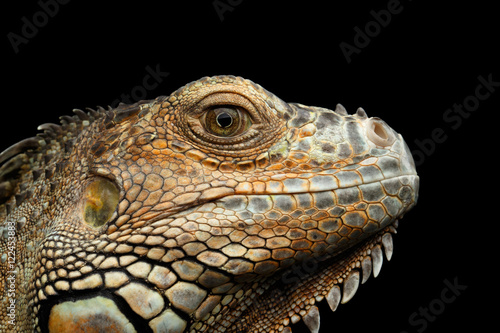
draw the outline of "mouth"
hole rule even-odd
[[[244,290],[251,290],[248,297],[239,302],[226,316],[231,323],[229,332],[292,332],[292,326],[296,330],[296,325],[305,325],[311,333],[319,332],[321,318],[318,305],[322,302],[328,304],[321,309],[329,308],[333,312],[342,304],[349,302],[357,292],[359,285],[366,283],[371,276],[377,277],[382,269],[384,253],[387,261],[391,260],[393,253],[393,239],[401,217],[416,204],[418,193],[418,177],[414,174],[393,176],[385,180],[378,180],[355,187],[360,190],[360,196],[353,200],[344,195],[354,188],[319,191],[310,193],[316,206],[321,206],[319,199],[332,195],[336,198],[333,203],[325,201],[325,205],[334,209],[328,211],[331,218],[340,201],[353,201],[348,205],[341,205],[345,208],[336,220],[340,223],[333,227],[318,221],[318,229],[324,231],[329,227],[330,234],[325,240],[329,242],[334,234],[338,236],[331,246],[304,256],[289,266],[284,266],[272,275],[263,276],[243,287]],[[386,197],[382,198],[375,194],[378,188],[383,188]]]
[[[228,313],[226,317],[237,316],[227,332],[292,332],[292,328],[297,329],[296,325],[305,325],[311,333],[319,332],[321,318],[318,304],[325,303],[329,306],[321,306],[322,309],[329,308],[333,313],[342,304],[349,302],[355,295],[360,285],[366,283],[370,277],[377,277],[381,270],[385,255],[387,261],[391,260],[393,253],[393,239],[401,217],[416,204],[418,193],[418,176],[413,173],[407,175],[401,174],[384,179],[376,179],[372,178],[370,182],[338,189],[323,189],[310,192],[315,206],[329,206],[328,214],[333,217],[340,204],[343,208],[336,221],[341,223],[332,228],[318,220],[319,231],[329,231],[326,241],[332,245],[314,253],[309,253],[289,266],[283,267],[272,275],[263,276],[242,289],[252,290],[248,297],[242,301]],[[331,196],[335,197],[334,202],[320,202]],[[356,192],[355,188],[359,190],[359,196],[351,194]],[[332,241],[334,234],[337,238]],[[323,182],[321,186],[328,186]]]
[[[391,260],[393,253],[393,239],[400,220],[395,221],[374,235],[334,256],[325,255],[307,260],[290,267],[281,274],[270,277],[260,282],[259,288],[246,302],[247,306],[240,317],[229,332],[292,332],[292,326],[302,321],[311,333],[318,333],[321,321],[319,307],[319,302],[326,302],[333,313],[340,305],[349,302],[357,292],[359,285],[366,283],[371,276],[377,277],[381,270],[385,255],[387,261]]]

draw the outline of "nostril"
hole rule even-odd
[[[396,140],[391,130],[386,123],[377,118],[371,118],[368,123],[366,129],[368,139],[378,146],[381,146],[385,147],[391,145]]]
[[[373,129],[372,127],[373,132],[383,140],[387,140],[388,136],[388,135],[384,127],[384,126],[377,122],[373,124]]]

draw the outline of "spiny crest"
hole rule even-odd
[[[39,133],[34,137],[25,139],[11,146],[0,153],[0,215],[7,214],[15,207],[21,204],[29,194],[25,189],[29,183],[36,181],[43,172],[47,178],[62,168],[60,164],[66,155],[71,152],[79,134],[91,124],[99,120],[103,131],[138,114],[144,109],[140,106],[150,102],[142,100],[130,105],[121,103],[114,109],[110,107],[106,109],[99,107],[95,110],[87,107],[86,112],[80,109],[73,109],[74,116],[60,116],[60,124],[48,123],[40,125],[37,129],[44,132]]]

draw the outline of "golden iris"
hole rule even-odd
[[[245,113],[234,107],[217,107],[207,111],[205,118],[206,129],[212,134],[217,136],[226,137],[234,136],[241,133],[242,131],[247,129],[251,123],[248,114]]]

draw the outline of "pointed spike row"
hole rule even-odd
[[[362,272],[362,279],[361,284],[364,284],[369,278],[372,272],[372,261],[370,257],[366,257],[362,260],[361,264]]]
[[[352,270],[349,275],[343,283],[343,296],[341,302],[343,304],[344,304],[351,300],[352,298],[355,294],[358,288],[360,278],[359,271],[355,270]]]
[[[380,245],[376,244],[374,247],[371,251],[371,255],[373,267],[373,276],[376,277],[379,275],[382,266],[383,260],[382,251]]]
[[[59,182],[57,181],[53,181],[51,182],[50,183],[50,190],[51,192],[55,192],[55,189],[56,191],[58,184],[59,186]]]
[[[23,182],[19,184],[19,192],[23,192],[27,190],[28,188],[28,184],[27,182]]]
[[[26,217],[23,216],[21,217],[17,220],[16,226],[18,230],[20,230],[25,226],[27,221]]]
[[[39,133],[39,137],[44,135],[47,136],[52,139],[56,138],[63,133],[63,129],[61,125],[56,124],[52,123],[45,123],[38,126],[37,129],[41,131],[44,131],[43,135],[40,134]]]
[[[14,156],[1,164],[0,167],[0,181],[5,181],[9,182],[12,186],[11,190],[15,190],[16,185],[20,179],[14,176],[20,173],[22,167],[28,163],[28,157],[24,154],[20,154],[15,156]],[[0,190],[0,196],[3,196],[4,192],[3,194]]]
[[[51,131],[57,133],[62,133],[62,129],[60,125],[52,123],[45,123],[38,126],[37,129],[41,131]]]
[[[341,294],[340,287],[336,285],[330,289],[330,290],[327,295],[326,298],[332,312],[336,311],[341,299]]]
[[[339,103],[339,104],[336,105],[336,107],[335,112],[343,116],[347,116],[348,115],[347,111],[344,106]]]
[[[116,124],[115,123],[113,120],[115,115],[114,112],[110,111],[105,111],[105,115],[104,120],[105,128],[107,128],[107,129],[112,127]]]
[[[363,119],[367,119],[368,117],[364,109],[360,107],[359,107],[356,112],[356,116]]]
[[[59,117],[61,122],[63,125],[68,124],[70,124],[75,123],[75,119],[71,116],[65,115]]]
[[[109,111],[105,109],[101,106],[97,106],[97,109],[99,113],[103,113],[103,114]]]
[[[77,116],[80,120],[89,120],[89,117],[87,113],[80,109],[73,109],[73,111]]]
[[[38,133],[37,136],[38,137],[43,141],[40,142],[40,146],[45,146],[47,142],[49,142],[54,139],[58,137],[57,136],[55,133],[51,132],[48,134],[49,132],[46,131],[42,133]]]
[[[91,108],[86,107],[88,108],[85,109],[89,112],[87,113],[94,118],[98,118],[99,117],[99,113],[95,110]]]
[[[382,243],[384,247],[384,250],[387,260],[390,261],[392,257],[393,253],[393,242],[392,237],[390,233],[385,233],[382,237]]]
[[[26,199],[27,195],[27,193],[25,192],[21,192],[23,193],[16,194],[15,197],[16,204],[17,206],[21,205],[22,202]]]
[[[45,165],[48,165],[49,163],[55,155],[51,153],[48,153],[43,155],[43,158]]]
[[[36,137],[32,137],[23,140],[11,146],[2,152],[0,154],[0,164],[1,164],[12,157],[26,151],[26,150],[31,149],[35,149],[39,147],[40,145],[40,138]]]
[[[41,169],[35,169],[33,170],[32,171],[32,179],[34,183],[39,177],[40,177],[43,172],[43,170]]]
[[[320,323],[320,314],[318,309],[316,306],[312,306],[303,318],[303,320],[305,324],[309,329],[311,333],[319,333]]]
[[[53,175],[55,171],[55,167],[51,166],[52,167],[49,167],[44,170],[45,178],[46,179],[50,179]]]

